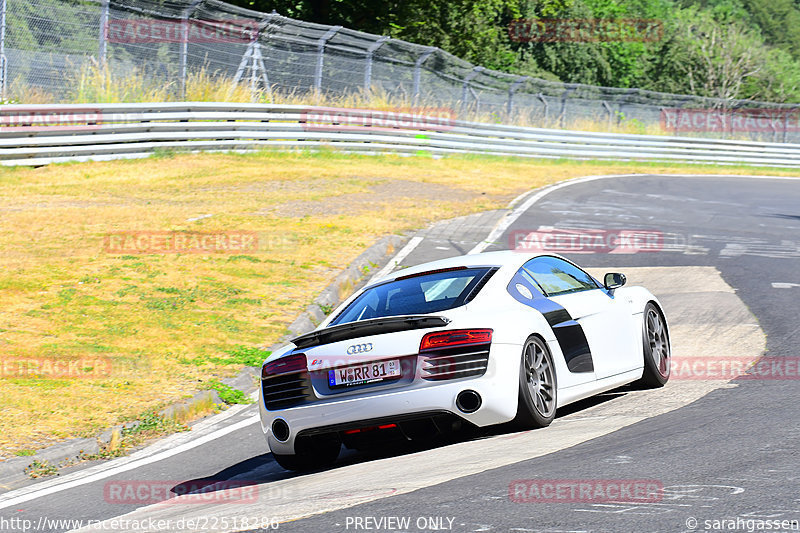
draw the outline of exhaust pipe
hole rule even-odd
[[[462,412],[466,414],[472,413],[478,410],[481,406],[482,402],[482,398],[476,391],[470,390],[464,390],[459,393],[456,398],[456,407]]]
[[[272,431],[273,435],[278,441],[283,442],[287,441],[290,435],[290,430],[288,425],[285,420],[278,418],[273,421],[272,426]]]

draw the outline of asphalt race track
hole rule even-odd
[[[644,232],[657,237],[646,251],[584,247],[561,253],[598,273],[611,269],[627,272],[632,283],[642,281],[663,301],[674,332],[675,352],[688,357],[739,357],[766,349],[786,374],[734,381],[677,379],[658,391],[623,390],[564,409],[550,428],[523,433],[485,432],[442,447],[390,451],[376,458],[347,453],[328,471],[304,475],[287,474],[271,460],[252,407],[236,407],[197,425],[190,434],[175,435],[124,459],[74,468],[56,478],[0,493],[0,518],[30,520],[30,531],[64,531],[78,527],[59,520],[108,520],[99,527],[80,531],[209,531],[254,530],[255,524],[277,526],[278,531],[315,532],[358,531],[571,532],[800,531],[800,386],[797,365],[800,347],[800,180],[771,178],[635,176],[591,180],[557,187],[505,220],[510,223],[478,248],[506,249],[523,236],[575,232],[603,236]],[[253,502],[164,503],[151,506],[117,503],[108,497],[109,482],[158,481],[169,487],[201,479],[236,480],[255,490]],[[547,503],[518,487],[532,487],[523,480],[537,480],[538,486],[580,482],[609,490],[606,500],[557,494]],[[460,252],[461,246],[423,239],[402,261],[409,265]],[[644,500],[611,496],[612,487],[659,486],[658,496]],[[177,522],[183,517],[199,519],[191,524]],[[147,517],[164,521],[146,524]],[[128,523],[110,520],[122,516]]]

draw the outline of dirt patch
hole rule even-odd
[[[358,214],[374,210],[376,205],[390,203],[399,199],[417,199],[427,201],[438,199],[443,200],[460,202],[479,197],[484,194],[440,184],[401,180],[393,179],[373,186],[366,192],[350,193],[313,201],[292,201],[262,209],[253,214],[262,215],[272,215],[288,218],[301,218],[307,216],[327,216],[345,214],[351,215]]]

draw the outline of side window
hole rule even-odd
[[[530,285],[530,288],[534,288],[540,291],[542,290],[541,288],[528,271],[523,266],[518,272],[522,279]]]
[[[507,287],[508,292],[518,301],[526,305],[531,305],[534,300],[543,297],[543,294],[537,283],[525,269],[521,267],[514,276]]]
[[[523,267],[531,276],[546,294],[547,296],[551,296],[587,290],[597,289],[598,285],[587,273],[575,266],[558,258],[547,256],[541,256],[528,261]]]

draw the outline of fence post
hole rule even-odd
[[[186,83],[187,73],[188,51],[189,27],[188,19],[190,15],[203,0],[193,0],[191,4],[182,12],[182,33],[180,55],[180,80],[181,98],[185,100],[186,94]]]
[[[573,85],[573,86],[566,85],[566,89],[562,95],[561,108],[559,115],[559,128],[564,130],[565,124],[565,118],[567,102],[570,93],[576,90],[577,87]]]
[[[787,110],[784,114],[783,119],[783,123],[782,142],[785,143],[787,142],[788,117],[791,111]]]
[[[318,51],[314,83],[315,89],[319,92],[321,88],[323,68],[324,58],[324,49],[326,44],[338,31],[342,29],[342,26],[333,26],[328,31],[328,32],[317,41]]]
[[[543,127],[548,127],[547,123],[549,116],[548,118],[549,105],[542,93],[541,92],[537,94],[537,98],[542,102],[544,109],[544,122]]]
[[[515,92],[519,86],[530,78],[527,76],[521,76],[513,82],[509,88],[508,94],[507,109],[507,115],[510,116],[512,112],[513,106],[513,99]]]
[[[769,124],[773,131],[772,142],[779,142],[777,141],[778,133],[778,129],[775,124],[775,117],[776,113],[772,112],[770,113]],[[769,110],[773,112],[773,109]]]
[[[420,92],[420,88],[421,68],[424,62],[435,52],[436,48],[430,48],[420,55],[415,62],[413,76],[413,97],[415,105],[416,105]]]
[[[602,104],[605,109],[606,109],[607,115],[607,130],[611,132],[611,125],[612,121],[613,113],[610,107],[606,101],[603,101]]]
[[[110,9],[109,0],[102,0],[101,5],[100,25],[99,36],[99,54],[98,52],[99,61],[101,65],[105,64],[107,57],[107,44],[108,32],[109,10]]]
[[[733,138],[735,134],[734,131],[734,121],[736,109],[732,107],[730,109],[730,138]]]
[[[374,52],[378,50],[389,38],[388,36],[382,36],[377,40],[367,49],[366,54],[365,76],[364,81],[364,92],[366,93],[370,91],[372,74],[372,61]]]
[[[6,19],[7,4],[7,0],[1,0],[3,5],[0,5],[0,98],[2,98],[2,103],[5,103],[7,90],[7,58],[5,54]]]
[[[462,91],[461,106],[462,114],[465,110],[466,103],[468,92],[469,82],[477,76],[481,71],[485,70],[485,67],[480,66],[476,66],[463,80]]]
[[[795,132],[797,132],[797,125],[800,124],[800,108],[794,106],[793,110],[791,107],[784,115],[783,134],[783,141],[784,143],[788,142],[789,119],[791,115],[794,119],[795,125]]]

